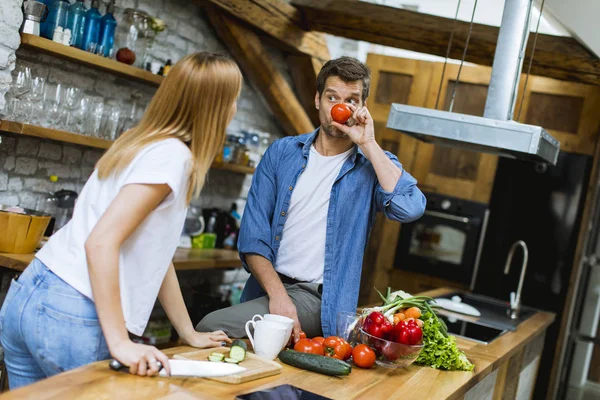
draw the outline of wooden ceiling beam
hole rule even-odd
[[[229,50],[253,85],[261,92],[277,120],[288,135],[293,135],[311,132],[315,128],[309,117],[286,80],[273,63],[259,36],[240,22],[218,10],[211,7],[206,9],[206,13],[213,28]]]
[[[447,50],[448,42],[455,20],[356,0],[291,0],[291,4],[302,11],[303,25],[306,29],[323,32],[352,39],[445,57]],[[556,79],[600,85],[600,60],[580,44],[573,38],[540,34],[538,36],[531,73]],[[466,61],[482,65],[492,66],[499,28],[480,24],[474,24],[466,56]],[[461,59],[469,29],[469,22],[457,21],[451,51],[450,58]],[[534,34],[529,37],[526,62],[528,62],[533,46]]]
[[[295,84],[296,92],[303,107],[306,112],[315,126],[320,126],[318,111],[315,106],[316,82],[317,75],[324,64],[317,58],[304,55],[292,55],[287,58],[289,68]]]
[[[283,0],[195,0],[207,4],[211,4],[215,6],[276,39],[289,50],[314,57],[324,62],[330,59],[329,52],[324,34],[302,30],[300,23],[301,19],[298,10]]]

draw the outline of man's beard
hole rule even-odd
[[[347,135],[333,126],[332,124],[323,124],[322,126],[323,130],[328,137],[331,138],[336,139],[340,139],[347,138]]]

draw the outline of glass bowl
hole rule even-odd
[[[376,352],[376,364],[382,367],[389,368],[403,368],[412,364],[418,357],[424,346],[422,345],[407,345],[379,338],[366,333],[361,327],[360,332],[360,342],[369,346]]]

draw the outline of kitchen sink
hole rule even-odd
[[[457,291],[443,296],[438,297],[443,298],[452,299],[453,296],[458,296],[462,299],[462,303],[470,305],[477,309],[482,315],[478,317],[471,317],[465,316],[464,320],[468,320],[475,324],[479,324],[504,330],[515,331],[519,324],[526,320],[535,314],[539,310],[521,305],[520,316],[516,319],[510,319],[510,305],[508,301],[504,301],[481,295]],[[461,320],[460,314],[455,313],[451,313],[452,317]],[[448,315],[445,310],[442,314]]]
[[[508,331],[508,330],[485,325],[476,321],[470,321],[458,319],[453,315],[446,315],[438,312],[438,317],[444,321],[448,329],[448,331],[451,335],[458,336],[485,344],[488,344]]]

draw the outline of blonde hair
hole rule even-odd
[[[217,153],[221,149],[226,135],[225,130],[232,117],[234,103],[239,96],[242,86],[242,75],[236,63],[228,57],[214,53],[200,52],[187,56],[174,65],[156,92],[139,124],[126,132],[116,140],[96,165],[99,179],[105,179],[124,170],[143,147],[168,138],[176,138],[186,143],[189,147],[193,156],[193,163],[189,171],[188,202],[199,194],[204,184],[206,175]]]

